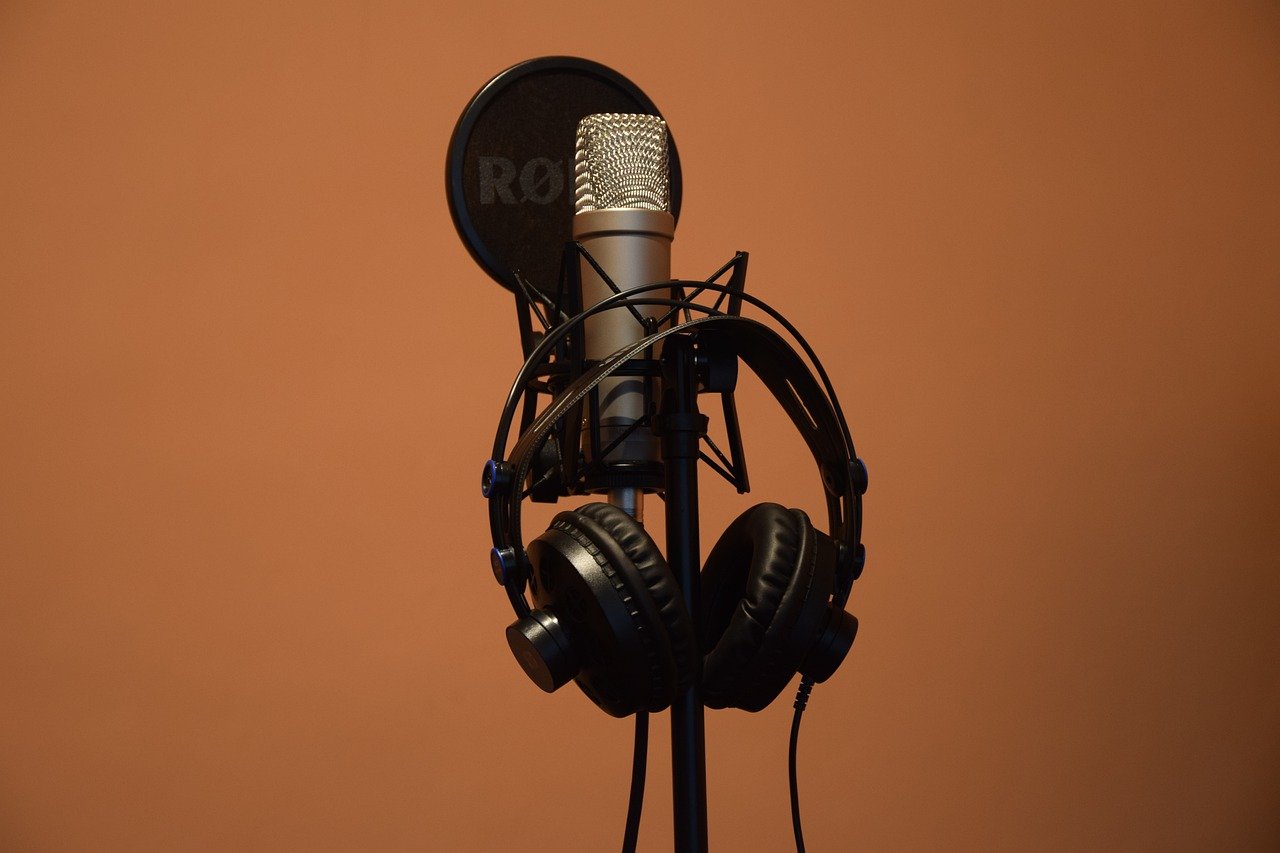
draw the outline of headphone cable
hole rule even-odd
[[[791,727],[788,762],[791,812],[794,837],[797,853],[805,853],[799,806],[799,800],[797,778],[797,751],[799,730],[802,715],[806,707],[814,682],[807,678],[802,678],[793,705],[795,711]]]
[[[635,727],[632,771],[628,809],[622,849],[624,853],[635,853],[642,809],[647,767],[647,752],[649,720],[648,712],[640,709],[635,716]]]

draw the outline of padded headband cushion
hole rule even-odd
[[[705,703],[714,708],[737,707],[754,712],[767,706],[790,681],[811,638],[795,636],[797,624],[815,622],[815,608],[825,606],[830,590],[813,590],[816,550],[815,534],[806,513],[765,502],[747,510],[727,528],[707,558],[701,577],[701,644],[705,654],[703,676]]]
[[[674,689],[677,694],[688,688],[695,671],[696,642],[692,624],[685,606],[682,594],[659,549],[641,525],[618,507],[603,503],[590,503],[577,508],[576,514],[587,522],[582,527],[598,526],[622,551],[638,575],[660,616],[669,639],[674,676]]]

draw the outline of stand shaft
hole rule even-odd
[[[667,532],[667,561],[683,591],[686,606],[697,627],[700,594],[697,472],[700,434],[705,430],[706,420],[698,414],[696,400],[697,388],[692,341],[677,335],[665,342],[663,354],[663,396],[660,417],[665,475],[665,513]],[[679,853],[701,853],[708,850],[704,717],[700,688],[700,655],[696,656],[699,666],[689,690],[676,698],[671,710],[674,826],[675,850]]]

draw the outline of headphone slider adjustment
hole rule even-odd
[[[484,465],[481,481],[481,491],[484,498],[491,498],[505,491],[510,486],[513,476],[511,467],[507,462],[490,459]]]
[[[490,551],[490,563],[495,579],[499,585],[504,586],[516,579],[516,571],[518,564],[514,549],[509,547],[503,548],[494,547]]]
[[[865,494],[869,485],[867,468],[862,458],[855,458],[851,465],[851,476],[855,489],[859,495]]]

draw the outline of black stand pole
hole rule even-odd
[[[688,611],[696,621],[699,610],[699,548],[697,474],[700,436],[705,432],[707,421],[697,410],[697,383],[692,342],[687,336],[675,335],[663,344],[663,394],[659,417],[665,473],[665,514],[667,530],[667,561],[681,587]],[[674,831],[676,853],[701,853],[708,849],[704,716],[700,690],[700,665],[690,688],[673,702],[671,713]]]

